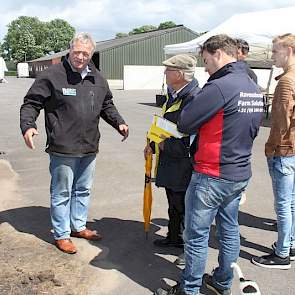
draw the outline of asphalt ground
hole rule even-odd
[[[160,113],[160,109],[155,106],[155,95],[158,91],[126,91],[113,89],[114,102],[130,127],[130,136],[125,142],[121,142],[121,136],[113,129],[102,121],[100,127],[102,135],[89,214],[89,227],[100,231],[104,238],[99,242],[91,243],[87,241],[74,239],[79,251],[72,259],[78,260],[87,265],[92,281],[86,294],[95,295],[143,295],[152,294],[158,287],[173,283],[179,278],[180,270],[173,262],[179,253],[179,250],[155,248],[151,241],[167,232],[167,202],[163,189],[153,187],[153,200],[152,223],[147,241],[143,231],[142,206],[144,179],[144,169],[143,150],[145,143],[145,135],[151,122],[153,113]],[[9,162],[18,176],[17,198],[9,198],[0,191],[0,210],[8,217],[4,221],[16,231],[41,241],[48,249],[53,241],[50,233],[49,204],[49,186],[48,155],[44,152],[45,138],[43,112],[38,120],[39,135],[35,139],[36,150],[32,151],[25,147],[19,128],[19,108],[26,92],[34,80],[30,79],[7,78],[9,83],[0,85],[0,158]],[[250,261],[252,256],[270,253],[272,244],[276,239],[276,229],[271,224],[275,219],[271,186],[264,155],[264,144],[269,132],[269,127],[262,127],[254,145],[252,163],[253,176],[247,190],[247,199],[240,209],[241,250],[238,262],[242,269],[246,278],[255,280],[259,284],[262,294],[276,294],[289,295],[294,294],[295,265],[289,270],[264,269],[253,265]],[[217,244],[214,238],[214,226],[209,243],[209,252],[206,271],[210,273],[217,264]],[[236,277],[233,284],[233,295],[240,294]],[[203,294],[211,294],[205,288]]]

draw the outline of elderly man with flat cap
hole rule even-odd
[[[189,156],[190,139],[187,135],[181,138],[176,138],[172,137],[164,139],[157,147],[154,143],[144,149],[145,158],[148,153],[152,153],[158,150],[159,154],[156,179],[156,186],[165,188],[168,201],[168,212],[169,220],[167,237],[155,240],[154,244],[159,247],[174,247],[183,248],[182,232],[184,227],[184,199],[186,190],[191,178],[192,168]],[[166,82],[168,89],[167,99],[162,108],[162,113],[164,118],[174,123],[177,123],[179,115],[183,108],[201,90],[198,86],[198,81],[194,78],[194,74],[196,65],[196,57],[186,54],[179,54],[168,59],[163,62],[165,67]]]

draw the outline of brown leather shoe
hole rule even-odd
[[[78,251],[77,250],[75,246],[70,239],[63,239],[59,240],[55,240],[55,244],[58,249],[68,254],[74,254]]]
[[[90,230],[86,228],[86,229],[79,232],[73,232],[72,230],[71,235],[72,237],[83,238],[89,240],[101,240],[102,238],[102,236],[95,231]]]

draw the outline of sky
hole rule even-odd
[[[210,30],[235,14],[240,13],[252,12],[262,10],[294,6],[294,0],[204,0],[62,0],[8,0],[1,1],[0,14],[0,42],[7,33],[7,24],[21,16],[33,16],[42,21],[49,21],[58,18],[66,20],[69,24],[75,28],[76,32],[90,32],[96,41],[100,41],[114,38],[117,32],[127,33],[133,29],[145,25],[151,25],[158,26],[161,22],[172,21],[178,25],[182,24],[196,32],[202,32]]]

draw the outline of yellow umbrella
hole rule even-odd
[[[152,200],[152,193],[151,180],[152,160],[152,154],[148,154],[146,157],[145,168],[145,182],[144,189],[143,208],[144,226],[144,230],[146,234],[146,238],[148,237],[148,233],[150,225],[151,214]],[[147,139],[147,145],[149,145],[149,139]]]

